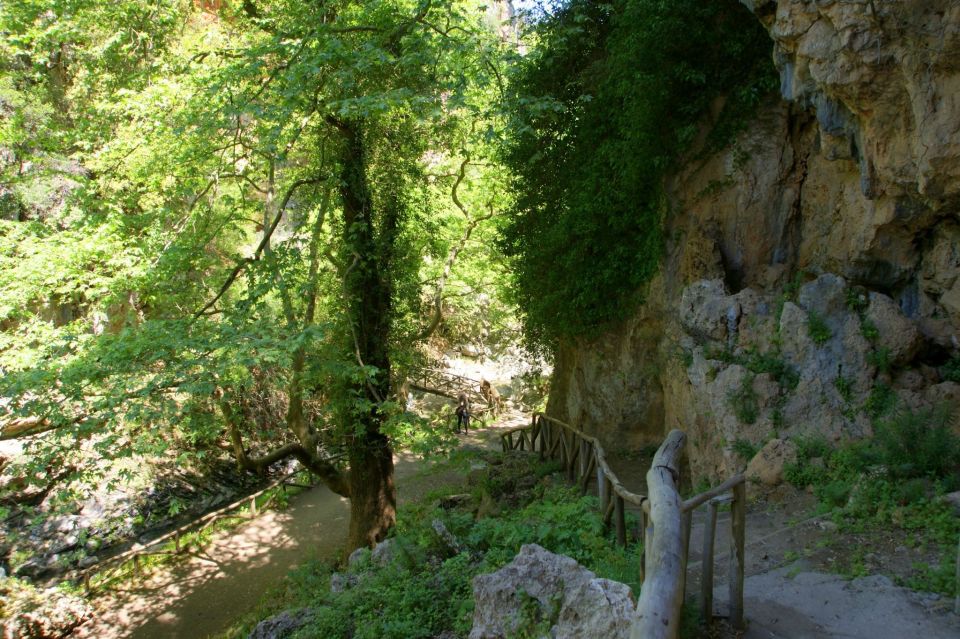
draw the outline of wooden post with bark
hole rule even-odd
[[[685,568],[683,562],[684,538],[682,524],[682,503],[678,490],[679,471],[678,466],[680,454],[686,437],[680,430],[672,430],[658,450],[647,474],[650,508],[648,530],[652,527],[652,536],[648,535],[649,546],[646,550],[645,581],[638,601],[637,618],[631,633],[631,639],[677,639],[679,631],[681,606],[683,602],[682,572]]]

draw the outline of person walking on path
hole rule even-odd
[[[457,417],[457,422],[456,431],[459,435],[461,424],[463,427],[463,431],[464,435],[468,432],[468,428],[470,416],[469,407],[469,402],[465,393],[461,392],[458,396],[458,404],[455,413]]]

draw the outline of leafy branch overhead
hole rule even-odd
[[[240,470],[260,473],[293,457],[354,503],[351,543],[363,545],[384,535],[394,519],[390,432],[404,416],[392,388],[422,341],[441,325],[444,292],[488,270],[493,211],[504,209],[505,198],[491,186],[501,171],[491,148],[503,128],[492,103],[500,95],[506,47],[479,1],[296,2],[265,0],[203,10],[194,3],[166,0],[154,7],[126,0],[114,3],[74,2],[16,3],[0,8],[0,29],[5,35],[0,65],[0,170],[13,218],[0,221],[0,322],[0,438],[36,436],[21,475],[42,483],[50,468],[69,465],[82,474],[99,471],[76,443],[89,439],[101,458],[205,454],[210,448],[230,450]],[[51,194],[51,174],[64,174],[63,188]],[[429,175],[456,172],[455,184]]]

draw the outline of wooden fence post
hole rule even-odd
[[[729,579],[730,623],[736,629],[744,628],[743,607],[743,596],[745,560],[744,556],[745,544],[745,527],[746,495],[745,482],[739,482],[733,489],[733,499],[731,505],[731,538]]]
[[[651,546],[654,533],[652,518],[649,513],[649,500],[645,500],[641,509],[644,525],[642,530],[643,536],[643,541],[640,562],[640,583],[644,585],[646,578],[646,567],[648,551]]]
[[[582,478],[587,472],[587,452],[588,444],[585,439],[580,441],[579,464],[579,477]]]
[[[692,509],[682,512],[682,530],[683,538],[681,580],[681,589],[682,595],[685,599],[687,571],[692,524]]]
[[[702,555],[701,598],[701,617],[705,624],[712,623],[713,611],[713,588],[714,556],[714,542],[718,509],[716,503],[711,500],[708,504],[707,518],[705,523]]]
[[[625,506],[623,497],[617,494],[615,498],[615,519],[617,543],[622,547],[626,546]]]
[[[605,477],[599,462],[598,461],[596,464],[596,475],[598,499],[600,504],[601,514],[605,507],[607,498]],[[599,452],[595,451],[595,459]]]
[[[645,582],[639,597],[636,620],[631,630],[631,639],[676,639],[679,633],[681,608],[683,601],[681,577],[683,546],[683,536],[681,520],[681,502],[677,488],[678,462],[686,437],[680,430],[672,430],[655,455],[647,477],[650,505],[650,518],[654,531],[646,551]]]

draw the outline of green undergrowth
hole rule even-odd
[[[960,488],[960,439],[952,429],[950,411],[944,409],[923,411],[897,410],[888,418],[876,423],[874,439],[845,443],[835,449],[819,438],[797,438],[798,460],[785,469],[786,480],[800,488],[811,487],[818,499],[821,512],[830,516],[842,532],[857,533],[875,530],[889,531],[898,530],[909,536],[913,544],[939,550],[940,564],[935,566],[919,565],[905,583],[912,588],[950,594],[954,593],[955,579],[952,569],[960,527],[960,520],[942,496]]]
[[[555,553],[570,556],[600,576],[627,583],[638,594],[638,546],[619,548],[602,522],[596,498],[583,496],[566,484],[556,464],[541,464],[532,454],[482,454],[488,469],[471,471],[467,486],[455,485],[438,489],[421,501],[400,508],[397,525],[391,535],[396,551],[392,560],[379,566],[368,555],[346,568],[329,561],[313,560],[301,565],[263,598],[258,608],[237,623],[224,637],[245,637],[258,621],[284,610],[306,608],[313,611],[309,622],[295,637],[354,638],[409,638],[445,636],[465,637],[471,629],[474,608],[472,577],[494,571],[513,560],[523,544],[536,543]],[[518,632],[520,636],[540,636],[536,631],[549,621],[550,613],[531,605]],[[457,553],[435,532],[435,521],[441,522],[462,547]],[[334,576],[339,569],[355,584],[338,593],[331,592],[331,580],[340,581],[345,577]],[[461,468],[463,455],[450,462]],[[445,499],[459,493],[457,500]]]

